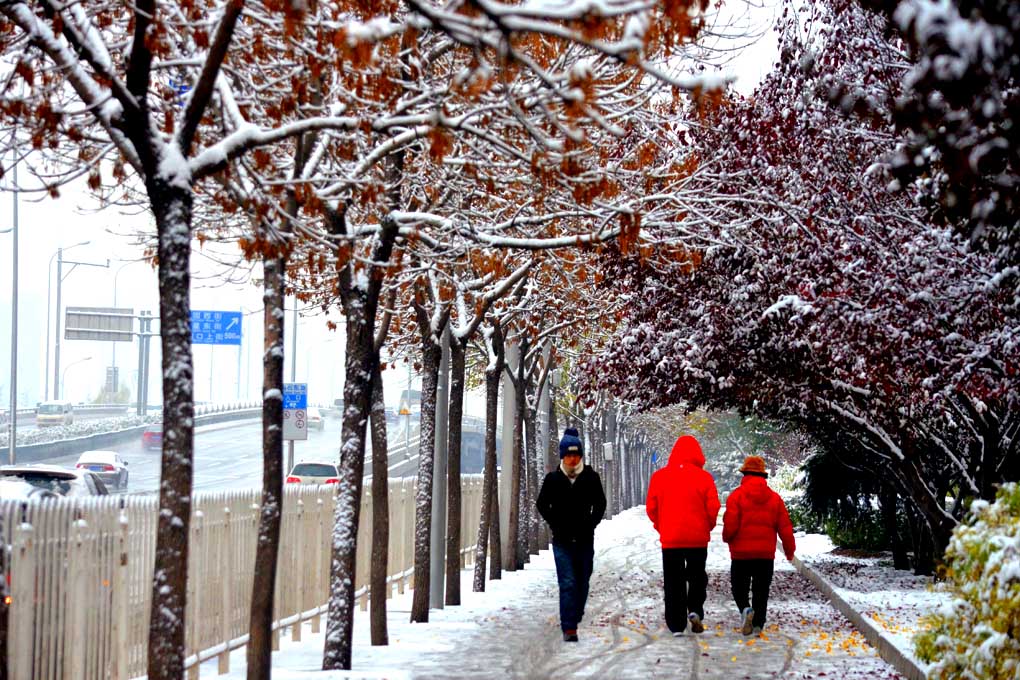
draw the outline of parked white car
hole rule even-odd
[[[100,478],[109,488],[126,489],[128,482],[128,463],[120,455],[113,451],[103,450],[95,450],[82,453],[76,464],[76,469],[91,472]]]
[[[306,420],[308,429],[315,429],[319,431],[324,431],[324,420],[319,408],[310,406],[306,410]]]
[[[295,464],[285,481],[289,484],[294,483],[311,485],[334,484],[339,482],[339,475],[335,464],[327,461],[305,461]]]
[[[57,497],[57,494],[47,489],[34,486],[28,482],[13,478],[8,478],[0,477],[0,500],[17,500],[21,501],[38,500]]]
[[[0,481],[25,482],[32,486],[66,497],[82,497],[108,495],[108,490],[102,479],[90,471],[64,468],[59,466],[39,464],[16,465],[0,466]],[[11,486],[12,491],[17,487]]]

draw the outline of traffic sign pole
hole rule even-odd
[[[287,469],[288,473],[293,468],[294,460],[294,440],[306,440],[308,436],[307,427],[307,383],[285,383],[283,394],[283,438],[288,441],[288,452]]]

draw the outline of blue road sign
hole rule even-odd
[[[283,410],[302,410],[307,409],[307,383],[285,383],[283,395]]]
[[[651,459],[651,461],[653,464],[657,462],[658,457],[658,453],[653,451]]]
[[[242,330],[242,312],[191,310],[192,344],[233,345],[241,346]]]

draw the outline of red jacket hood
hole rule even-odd
[[[684,464],[693,464],[700,468],[704,467],[706,461],[699,443],[695,437],[690,435],[683,435],[677,439],[672,449],[667,466],[678,466]]]
[[[740,487],[745,495],[755,503],[764,503],[771,495],[771,491],[765,478],[751,475],[747,475],[742,479]]]

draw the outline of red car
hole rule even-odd
[[[144,431],[142,437],[142,443],[144,448],[161,448],[163,433],[162,423],[155,423],[147,426]]]

